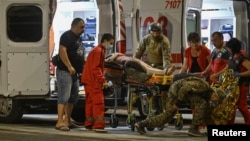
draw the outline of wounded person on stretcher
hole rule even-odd
[[[114,53],[106,57],[105,62],[116,62],[114,63],[119,64],[125,66],[131,66],[135,68],[135,69],[139,69],[145,72],[149,75],[155,74],[158,75],[171,75],[175,70],[175,66],[169,66],[166,68],[162,70],[160,69],[154,68],[147,64],[141,60],[127,56],[121,53]]]

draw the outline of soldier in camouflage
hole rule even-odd
[[[185,103],[189,104],[195,108],[193,115],[192,123],[188,131],[188,135],[193,136],[204,136],[204,134],[199,131],[199,125],[204,124],[206,124],[210,118],[209,117],[209,106],[211,102],[215,103],[216,102],[225,95],[224,91],[218,88],[213,88],[204,80],[200,78],[194,76],[190,76],[185,78],[177,80],[171,85],[169,90],[168,92],[166,106],[166,112],[160,114],[142,121],[135,124],[135,126],[137,130],[140,134],[145,134],[146,132],[144,128],[147,127],[154,128],[165,124],[172,120],[176,113],[179,107],[184,106],[181,104]]]
[[[141,59],[141,58],[146,50],[146,52],[147,56],[145,62],[155,68],[163,69],[166,68],[170,68],[171,66],[171,59],[172,61],[171,54],[171,50],[170,43],[168,38],[162,34],[162,28],[160,23],[153,23],[149,26],[149,30],[150,34],[148,34],[145,36],[144,37],[137,48],[136,52],[134,56],[136,58]]]

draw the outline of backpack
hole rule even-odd
[[[228,65],[229,69],[233,69],[234,71],[238,71],[239,67],[238,69],[239,66],[242,62],[244,58],[248,58],[244,55],[242,54],[240,54],[238,58],[236,60],[230,59],[228,64],[229,66]]]
[[[233,60],[234,59],[230,59],[228,64],[228,68],[233,70],[235,71],[239,71],[239,67],[243,60],[244,58],[245,60],[245,58],[249,60],[249,57],[243,54],[240,54],[237,59]],[[250,82],[250,78],[249,76],[247,77],[240,77],[239,82],[240,84],[244,83],[245,84],[249,84]]]
[[[59,64],[60,60],[59,54],[56,54],[56,55],[52,57],[52,63],[55,67],[56,66]]]

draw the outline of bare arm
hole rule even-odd
[[[120,53],[115,53],[111,54],[107,59],[106,57],[105,61],[109,62],[113,62],[111,61],[115,62],[115,59],[119,56],[124,56],[124,54]]]
[[[186,58],[184,58],[182,68],[181,68],[179,73],[183,73],[187,72],[188,66],[188,59]]]
[[[208,65],[206,69],[204,69],[206,70],[201,73],[204,77],[204,75],[208,75],[210,73],[211,69],[211,60],[210,60]]]
[[[241,77],[245,77],[250,76],[250,61],[248,60],[246,60],[242,62],[242,65],[248,70],[244,72],[241,72],[240,74]]]
[[[61,45],[60,44],[59,50],[59,54],[60,58],[64,64],[68,69],[69,73],[72,75],[74,75],[76,72],[75,68],[72,66],[70,61],[69,60],[67,52],[67,48],[65,46]]]
[[[228,65],[226,65],[223,69],[218,72],[213,74],[210,76],[210,80],[215,81],[216,81],[216,77],[217,79],[227,68],[228,70]]]

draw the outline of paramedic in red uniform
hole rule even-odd
[[[99,131],[105,131],[104,126],[105,128],[104,109],[104,101],[103,88],[108,86],[103,73],[104,73],[104,65],[106,50],[108,48],[113,47],[114,41],[114,37],[112,34],[106,33],[104,34],[103,34],[101,39],[101,43],[92,49],[89,53],[82,73],[81,82],[84,86],[86,96],[85,107],[85,113],[86,119],[84,124],[86,129],[92,129],[98,132]]]
[[[227,46],[232,53],[232,58],[230,58],[229,63],[229,69],[233,69],[234,71],[234,76],[239,78],[240,95],[238,101],[236,105],[239,110],[243,116],[244,118],[245,124],[250,125],[250,113],[248,109],[247,96],[249,91],[250,73],[250,63],[249,58],[248,58],[244,55],[241,52],[241,42],[236,38],[232,38],[227,42]],[[232,119],[229,123],[230,124],[234,124],[235,119],[235,115],[234,115]],[[236,110],[235,108],[235,113],[236,115]]]
[[[213,50],[211,54],[211,59],[210,63],[206,69],[206,70],[202,72],[203,75],[207,75],[207,73],[210,77],[209,82],[210,84],[219,81],[219,77],[228,67],[228,63],[230,55],[230,54],[229,50],[225,47],[225,43],[224,41],[223,34],[220,32],[214,32],[211,37],[212,40],[211,40],[215,48]]]

